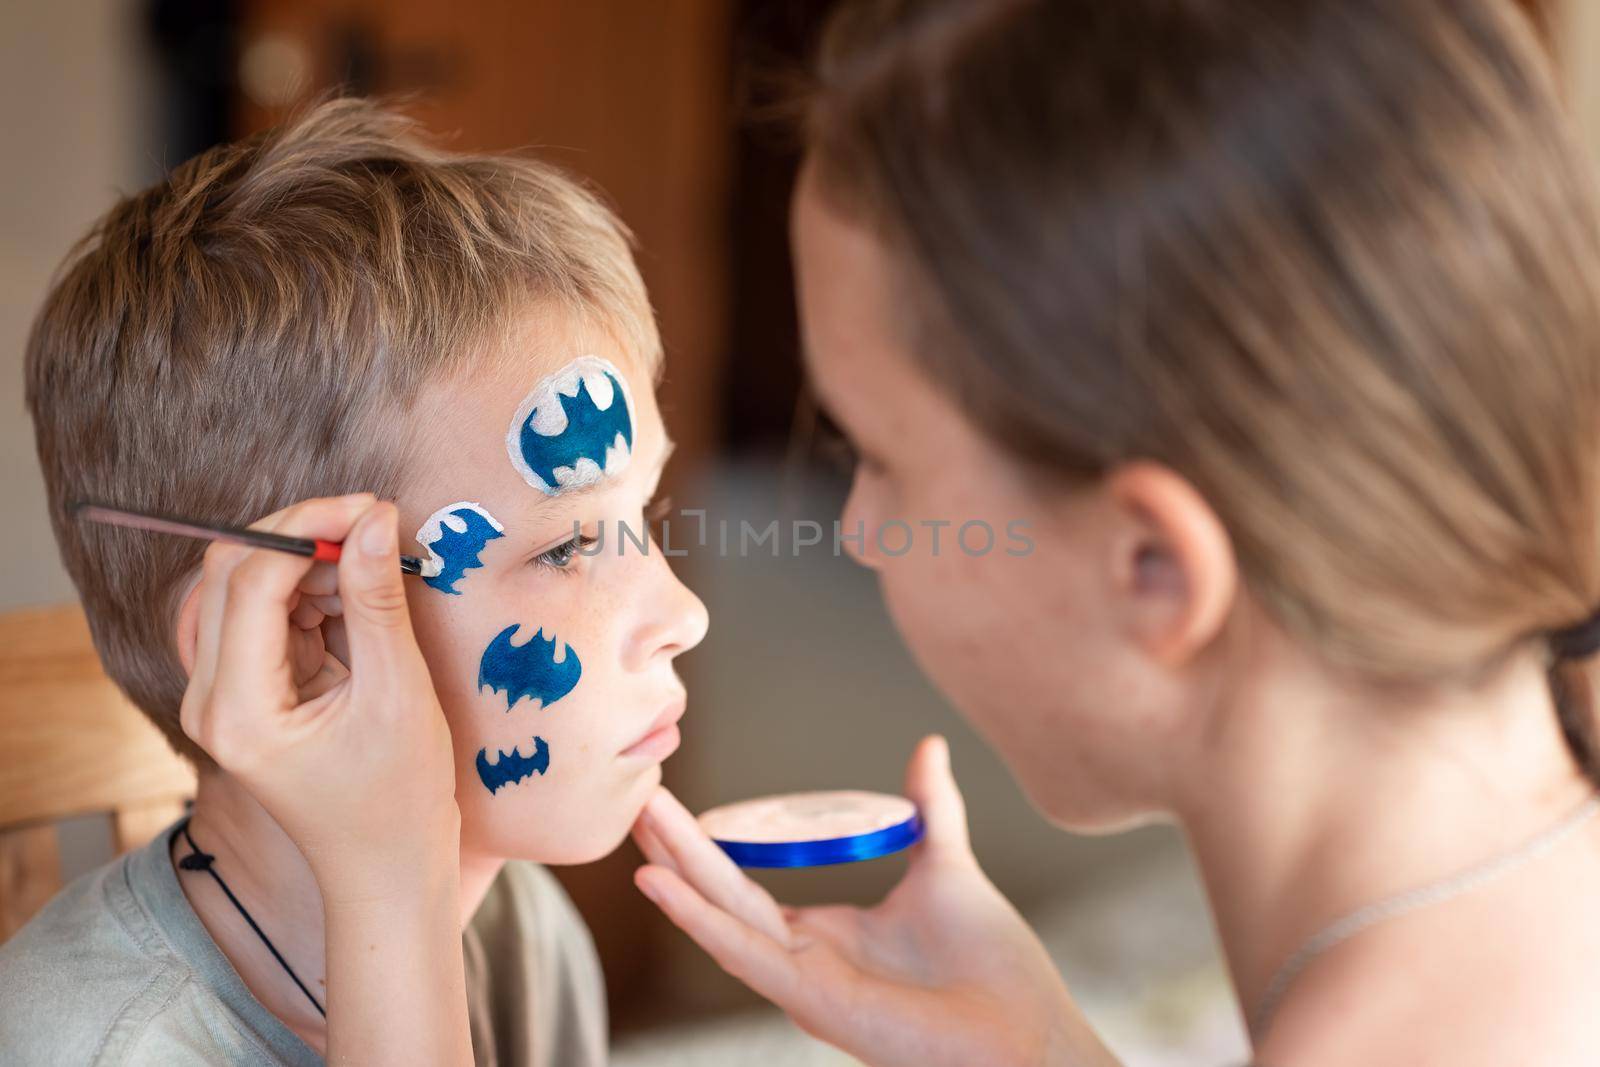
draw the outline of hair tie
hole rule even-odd
[[[1579,624],[1550,632],[1548,639],[1552,653],[1557,660],[1578,660],[1588,658],[1600,650],[1600,610]]]

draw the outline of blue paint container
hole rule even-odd
[[[906,798],[885,794],[850,791],[793,794],[749,800],[712,809],[698,816],[702,829],[742,868],[789,868],[840,864],[872,859],[898,852],[918,842],[924,833],[918,809]]]

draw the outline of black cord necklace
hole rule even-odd
[[[181,833],[192,851],[177,862],[181,869],[204,871],[213,879],[280,965],[322,1017],[326,1018],[326,1011],[232,891],[214,869],[214,856],[199,849],[189,831],[187,818],[178,827],[177,832]]]

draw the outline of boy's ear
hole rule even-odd
[[[176,648],[186,675],[192,676],[197,653],[198,631],[198,618],[200,603],[199,589],[201,584],[197,577],[191,580],[176,617],[175,636]]]

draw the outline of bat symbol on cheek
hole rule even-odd
[[[558,661],[555,656],[556,642],[554,637],[545,638],[538,631],[523,645],[513,645],[511,638],[518,628],[516,623],[499,632],[481,658],[478,682],[480,690],[486,687],[505,694],[508,711],[524,698],[538,700],[541,707],[548,707],[572,691],[581,677],[581,664],[574,650],[565,645],[563,657]]]
[[[497,758],[493,763],[489,760],[486,749],[481,749],[476,758],[476,768],[481,781],[492,794],[503,786],[519,783],[537,773],[541,775],[546,773],[549,763],[548,745],[541,737],[534,737],[534,752],[527,757],[520,755],[520,744],[513,747],[511,751],[497,750]]]
[[[571,646],[564,646],[561,660],[556,660],[556,640],[537,631],[522,645],[513,644],[511,638],[519,627],[514,624],[502,630],[489,645],[480,661],[479,687],[505,694],[508,712],[525,698],[535,700],[541,708],[546,708],[571,692],[581,676],[581,663]],[[501,787],[526,780],[535,773],[545,775],[549,764],[548,744],[541,738],[535,737],[532,755],[522,756],[517,745],[509,752],[497,749],[497,758],[491,763],[487,748],[480,750],[476,758],[476,768],[480,779],[492,795]]]

